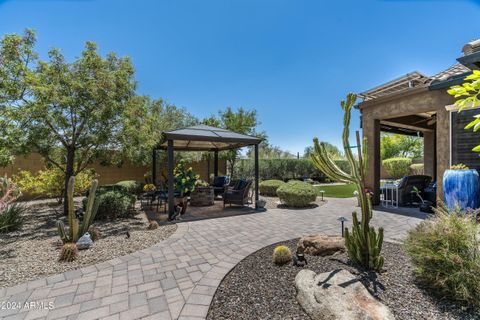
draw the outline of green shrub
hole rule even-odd
[[[423,175],[424,173],[424,164],[422,163],[418,163],[416,164],[412,164],[410,167],[410,173],[413,175]]]
[[[28,171],[20,171],[18,174],[14,175],[12,180],[16,183],[22,192],[34,197],[38,197],[57,198],[60,203],[63,199],[63,197],[65,186],[65,176],[62,170],[56,168],[52,169],[39,170],[35,175]],[[75,184],[75,196],[83,195],[90,187],[92,181],[98,176],[93,169],[86,169],[76,175]]]
[[[27,209],[25,207],[19,204],[12,204],[7,207],[0,215],[0,233],[6,233],[14,231],[20,229],[23,224],[24,220],[23,215]]]
[[[419,224],[414,230],[410,231],[404,245],[407,253],[411,257],[415,272],[421,282],[430,287],[437,293],[444,297],[454,299],[471,306],[480,306],[480,255],[479,248],[480,242],[478,238],[479,226],[471,216],[463,214],[459,211],[450,213],[444,208],[440,208],[434,217]]]
[[[280,245],[276,247],[275,246],[272,257],[274,263],[278,265],[283,265],[292,261],[292,254],[290,248],[284,245]]]
[[[133,180],[124,180],[126,181],[121,181],[116,183],[116,185],[122,186],[125,190],[126,191],[132,194],[138,195],[142,193],[143,189],[143,184],[140,182]]]
[[[412,160],[409,158],[396,157],[398,158],[392,158],[381,161],[387,173],[390,177],[395,179],[399,179],[409,174],[410,170],[410,166],[412,165]]]
[[[310,159],[306,158],[302,159],[260,159],[259,168],[259,176],[262,181],[275,179],[278,180],[300,179],[309,178],[318,181],[325,181],[326,177],[323,172],[320,171],[315,167]],[[254,161],[251,159],[242,159],[237,161],[235,168],[235,174],[234,179],[246,178],[250,179],[254,179]],[[345,160],[335,160],[335,163],[344,171],[349,172],[348,162]]]
[[[135,204],[136,198],[135,196],[125,191],[121,190],[97,190],[97,196],[99,203],[98,210],[94,220],[100,220],[122,218],[129,216],[132,212],[132,208]],[[83,203],[85,209],[87,199],[83,199]]]
[[[292,180],[277,188],[277,194],[282,202],[287,206],[294,207],[307,207],[311,203],[316,200],[316,192],[315,187],[307,183],[300,181]]]
[[[259,191],[261,195],[268,196],[277,196],[277,189],[281,186],[285,184],[286,183],[280,180],[265,180],[267,181],[262,181],[259,185]]]

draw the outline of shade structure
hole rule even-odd
[[[207,151],[214,152],[214,175],[218,176],[218,152],[220,151],[236,149],[248,146],[254,146],[255,166],[255,205],[256,209],[259,197],[258,191],[259,173],[258,145],[264,139],[206,125],[197,125],[170,131],[162,132],[162,142],[153,150],[152,169],[152,180],[156,184],[156,150],[166,150],[168,162],[168,196],[169,218],[172,218],[174,213],[174,177],[173,173],[174,167],[174,151]]]
[[[247,146],[258,144],[263,140],[260,138],[246,135],[223,129],[205,125],[199,125],[165,132],[162,133],[163,142],[158,147],[158,149],[167,149],[168,145],[168,140],[174,140],[174,150],[189,151],[220,151],[241,148]]]

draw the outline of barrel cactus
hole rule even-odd
[[[278,265],[283,265],[292,261],[292,254],[290,248],[284,245],[280,245],[276,247],[275,247],[272,258],[273,258],[273,262]]]
[[[351,92],[347,97],[346,101],[342,101],[341,105],[344,112],[343,144],[344,150],[350,169],[351,174],[346,172],[336,165],[328,153],[324,143],[320,143],[316,137],[314,140],[314,151],[311,156],[312,160],[316,167],[333,180],[346,183],[351,183],[355,184],[358,194],[358,200],[361,211],[361,221],[358,220],[357,212],[352,212],[353,222],[352,231],[345,227],[345,243],[349,257],[354,262],[370,270],[374,270],[379,271],[383,267],[384,259],[381,255],[381,251],[383,242],[383,228],[379,228],[378,233],[369,223],[372,218],[372,212],[371,195],[366,188],[365,179],[367,175],[368,161],[367,141],[365,137],[362,144],[359,132],[356,132],[357,156],[354,156],[349,141],[350,132],[349,128],[351,115],[351,110],[355,103],[357,96]]]
[[[62,247],[60,252],[59,261],[66,262],[70,262],[74,261],[77,257],[78,251],[77,247],[75,243],[64,243]]]

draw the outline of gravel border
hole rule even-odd
[[[247,257],[234,267],[222,281],[216,292],[209,309],[207,319],[217,320],[230,319],[242,320],[261,319],[310,319],[295,299],[296,294],[294,279],[300,269],[289,264],[284,266],[276,266],[271,261],[271,257],[274,247],[281,243],[289,246],[295,252],[298,239],[292,239],[263,248]],[[398,244],[390,243],[384,243],[383,254],[386,262],[384,267],[385,271],[377,276],[373,273],[368,273],[351,266],[345,253],[325,257],[307,256],[308,268],[318,273],[330,271],[341,268],[346,269],[358,276],[372,293],[390,308],[397,319],[480,319],[480,315],[464,310],[454,303],[436,298],[416,284],[408,257],[404,253]]]
[[[51,201],[42,201],[40,202],[24,203],[28,208],[25,218],[25,222],[21,230],[5,234],[0,234],[0,287],[8,287],[17,284],[84,267],[106,261],[149,247],[167,238],[174,233],[177,228],[176,224],[162,225],[156,230],[147,230],[148,220],[146,214],[142,211],[136,210],[134,215],[130,218],[95,222],[94,226],[99,228],[102,233],[102,238],[95,242],[91,249],[79,251],[79,257],[73,262],[59,262],[58,258],[61,245],[56,226],[56,220],[62,216],[62,207]],[[130,237],[125,236],[128,230]]]

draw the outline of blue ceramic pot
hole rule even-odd
[[[471,169],[469,170],[445,170],[443,177],[443,187],[445,203],[449,209],[453,209],[456,202],[463,211],[468,208],[477,209],[480,205],[480,192],[479,175],[476,170]]]

